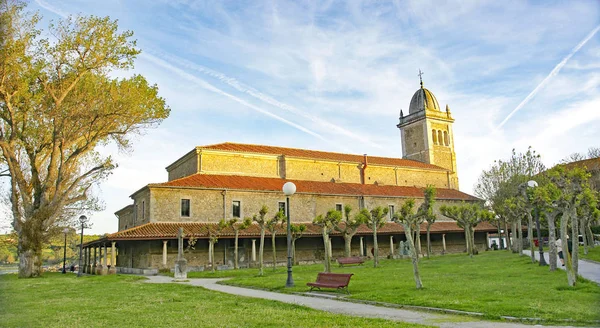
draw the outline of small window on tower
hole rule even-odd
[[[440,145],[443,145],[443,138],[442,131],[440,130],[438,130],[438,141]]]
[[[434,144],[438,144],[436,131],[433,128],[432,132],[432,136],[433,142]]]
[[[444,133],[444,142],[446,146],[449,146],[449,141],[448,134],[445,130]]]

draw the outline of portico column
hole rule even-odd
[[[390,236],[390,254],[393,255],[394,255],[394,247],[393,236]]]
[[[443,253],[441,254],[445,254],[446,252],[446,245],[445,234],[442,234],[442,239],[443,249]]]
[[[163,253],[162,264],[165,269],[167,266],[167,240],[163,240]]]
[[[485,247],[487,251],[489,248],[489,235],[490,235],[488,231],[486,234],[486,245]]]
[[[364,237],[360,237],[360,249],[359,254],[360,256],[364,256],[363,249],[364,251],[363,238]]]
[[[81,253],[82,259],[82,267],[79,268],[79,271],[83,273],[87,273],[86,267],[87,257],[87,248],[84,248],[83,251],[82,255]]]
[[[111,243],[111,266],[109,272],[109,274],[115,274],[116,272],[116,246],[115,248],[116,243],[117,242],[113,241]]]
[[[104,275],[108,274],[108,268],[107,251],[107,247],[106,243],[103,243],[103,249],[104,247],[103,254],[104,254],[102,268],[102,274]]]
[[[95,246],[93,247],[94,251],[93,260],[92,270],[92,274],[96,274],[97,262],[97,247]]]
[[[252,239],[252,262],[256,262],[256,239]]]
[[[209,241],[208,254],[208,262],[211,266],[213,265],[212,256],[212,245]]]

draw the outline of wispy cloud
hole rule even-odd
[[[554,68],[536,87],[512,112],[495,128],[500,129],[514,114],[523,108],[538,92],[541,89],[547,84],[550,79],[557,75],[570,58],[580,50],[600,29],[600,25],[599,25],[591,31],[583,40],[572,49],[570,53],[559,62]]]
[[[150,61],[169,70],[207,90],[208,90],[226,97],[244,106],[254,110],[293,127],[299,130],[329,143],[329,140],[321,135],[303,126],[286,119],[267,110],[249,103],[248,102],[222,90],[203,80],[176,67],[161,59],[149,54],[141,54],[140,56],[145,58]]]
[[[43,0],[35,0],[36,3],[41,7],[55,14],[64,18],[68,16],[69,14],[66,12],[61,10],[55,6],[54,6]]]

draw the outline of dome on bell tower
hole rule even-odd
[[[424,88],[421,81],[421,88],[416,91],[413,96],[410,102],[409,113],[410,114],[425,110],[425,109],[430,110],[434,110],[441,111],[440,107],[436,98],[428,89]]]

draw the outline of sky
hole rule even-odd
[[[129,195],[149,183],[167,181],[166,167],[195,146],[226,142],[248,143],[392,157],[402,157],[400,134],[396,126],[401,108],[407,113],[411,97],[419,87],[418,70],[422,69],[424,86],[434,94],[443,108],[448,104],[455,119],[454,133],[460,189],[472,194],[478,176],[496,160],[509,157],[512,149],[525,152],[529,145],[539,153],[548,167],[570,154],[600,145],[600,2],[592,0],[572,1],[259,1],[137,1],[133,0],[71,1],[32,0],[27,9],[38,11],[44,18],[39,26],[45,30],[49,22],[74,14],[106,16],[118,20],[120,30],[132,30],[142,52],[135,61],[135,70],[113,73],[120,77],[139,73],[155,84],[171,109],[171,115],[160,126],[135,137],[132,152],[123,153],[110,146],[101,150],[105,154],[113,154],[120,167],[94,191],[105,203],[105,211],[90,214],[93,225],[86,233],[116,232],[118,222],[114,212],[132,203]]]

